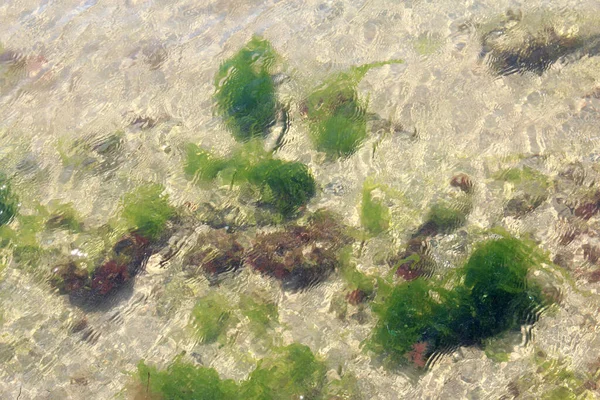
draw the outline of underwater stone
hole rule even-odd
[[[260,273],[273,277],[281,281],[284,289],[295,290],[303,289],[317,284],[327,278],[338,266],[338,251],[351,240],[344,234],[340,225],[335,221],[331,215],[320,214],[313,217],[307,225],[290,224],[282,231],[258,235],[255,240],[246,260],[249,265]]]
[[[211,232],[201,235],[197,241],[197,246],[186,258],[185,264],[190,266],[186,268],[189,273],[195,274],[201,271],[207,276],[209,280],[213,280],[220,274],[234,271],[241,267],[243,261],[244,249],[242,245],[238,243],[236,235],[228,233],[224,230],[211,230]]]

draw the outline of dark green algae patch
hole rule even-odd
[[[549,303],[538,284],[528,279],[529,272],[543,261],[543,257],[538,250],[527,243],[511,237],[504,237],[480,243],[464,265],[456,271],[457,284],[449,288],[441,282],[419,278],[397,285],[379,302],[373,305],[373,309],[379,320],[366,347],[385,356],[394,364],[411,362],[418,367],[425,367],[428,357],[434,353],[465,345],[481,345],[483,340],[528,323],[535,322],[541,309]]]
[[[273,349],[270,356],[260,360],[255,368],[246,379],[238,383],[232,380],[221,379],[214,369],[187,363],[178,358],[164,370],[159,370],[155,367],[146,365],[143,361],[138,364],[137,371],[138,386],[136,398],[142,398],[164,400],[177,400],[200,399],[210,400],[243,399],[269,400],[284,399],[325,399],[327,394],[326,365],[313,354],[307,346],[295,343],[287,346]]]
[[[216,90],[214,96],[216,103],[216,111],[223,119],[225,125],[232,134],[236,141],[244,142],[254,138],[264,137],[276,120],[278,108],[275,83],[272,78],[273,66],[279,57],[268,41],[255,35],[246,45],[233,56],[222,63],[215,77],[215,84]]]

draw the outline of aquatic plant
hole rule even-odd
[[[137,393],[140,398],[163,400],[188,400],[192,399],[215,400],[237,400],[238,385],[232,380],[222,380],[215,369],[199,366],[184,362],[179,357],[164,370],[160,371],[155,367],[146,365],[143,361],[138,362],[137,369],[138,384]]]
[[[104,250],[99,256],[97,260],[90,260],[90,265],[86,265],[86,258],[76,261],[72,259],[53,265],[51,272],[50,283],[62,294],[69,294],[73,299],[94,300],[99,300],[114,292],[138,274],[144,263],[151,254],[150,242],[146,238],[134,233],[123,235],[108,251]]]
[[[390,220],[390,215],[389,208],[380,200],[373,198],[373,191],[377,189],[378,185],[373,184],[369,182],[364,183],[362,193],[362,198],[360,210],[360,218],[361,224],[368,233],[372,235],[377,235],[385,231],[389,228]]]
[[[186,153],[186,157],[184,165],[184,170],[187,177],[199,182],[208,182],[214,180],[220,172],[228,166],[228,160],[216,157],[207,151],[194,144],[188,144],[185,149]]]
[[[350,242],[350,238],[345,235],[341,227],[330,214],[318,213],[305,225],[290,224],[282,231],[258,235],[255,240],[246,260],[251,267],[264,274],[281,280],[284,289],[297,290],[312,286],[327,278],[338,266],[338,252],[342,247]]]
[[[18,199],[12,191],[10,180],[4,174],[0,173],[0,226],[5,225],[11,222],[16,215],[18,210]]]
[[[253,400],[263,399],[276,400],[305,398],[310,399],[320,398],[326,382],[326,367],[324,363],[317,359],[308,347],[300,344],[295,343],[285,347],[274,349],[270,357],[260,360],[256,368],[249,376],[247,380],[240,385],[240,393],[238,398]]]
[[[247,141],[253,138],[262,137],[267,133],[267,129],[275,123],[278,105],[275,90],[275,84],[271,75],[275,61],[278,57],[275,51],[267,40],[254,36],[246,45],[233,56],[222,63],[214,79],[216,89],[214,95],[217,113],[222,116],[225,125],[237,141]]]
[[[145,184],[126,194],[123,198],[122,204],[123,204],[122,216],[131,228],[135,229],[137,233],[149,239],[153,240],[158,238],[162,234],[167,221],[175,215],[175,210],[170,205],[168,201],[168,195],[163,194],[164,190],[163,186],[158,184]]]
[[[228,299],[219,293],[212,292],[198,301],[192,311],[192,323],[201,342],[204,343],[211,343],[222,337],[232,321],[232,311]]]
[[[159,370],[153,366],[149,366],[142,361],[137,366],[137,383],[134,394],[140,397],[162,400],[187,400],[192,399],[215,400],[241,399],[254,400],[319,399],[325,395],[326,387],[326,365],[316,357],[307,346],[295,343],[284,347],[274,348],[270,356],[259,361],[257,367],[252,371],[247,379],[238,384],[232,380],[220,378],[216,370],[182,361],[180,356],[164,370]],[[357,394],[356,381],[349,376],[340,381],[330,392]]]
[[[222,172],[227,178],[229,184],[241,184],[248,183],[257,189],[262,203],[271,207],[285,218],[295,216],[298,212],[316,193],[316,184],[314,178],[306,165],[299,162],[287,161],[272,158],[272,154],[266,152],[254,142],[250,142],[236,150],[230,158],[219,158],[195,145],[187,145],[187,156],[184,168],[187,176],[198,181],[212,181]]]
[[[312,175],[306,166],[299,162],[291,162],[275,159],[265,159],[249,169],[247,174],[247,178],[250,183],[259,188],[262,202],[271,206],[279,213],[285,217],[289,217],[295,215],[302,206],[306,205],[316,192],[316,184]]]
[[[397,363],[415,357],[417,353],[426,356],[440,349],[463,345],[481,344],[482,340],[535,320],[537,312],[547,301],[542,294],[541,288],[528,280],[528,272],[542,260],[536,249],[511,236],[487,241],[480,244],[457,274],[464,279],[451,290],[436,282],[419,278],[397,285],[383,301],[374,305],[373,310],[380,317],[371,339],[370,347],[377,352],[386,354]]]
[[[357,91],[358,84],[370,69],[389,64],[402,63],[401,59],[382,62],[378,62],[351,68],[348,72],[340,72],[329,78],[322,84],[313,90],[306,100],[303,106],[303,112],[308,118],[311,139],[316,149],[324,153],[330,158],[341,158],[351,156],[367,137],[367,101],[359,98]]]
[[[72,203],[62,204],[56,204],[52,203],[49,205],[50,211],[44,227],[51,230],[64,229],[74,233],[83,231],[83,225]]]
[[[251,295],[245,294],[241,295],[239,305],[241,312],[244,317],[248,318],[250,330],[258,337],[264,337],[268,328],[273,326],[277,321],[279,316],[278,311],[278,307],[276,303],[264,299],[256,293]]]
[[[405,249],[387,260],[389,266],[395,270],[395,275],[402,278],[407,281],[415,279],[421,276],[430,276],[433,272],[435,268],[435,262],[429,253],[428,241],[422,236],[418,236],[411,239],[407,244]]]

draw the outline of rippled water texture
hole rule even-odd
[[[308,1],[25,0],[0,2],[0,393],[2,399],[51,399],[168,398],[159,385],[172,379],[167,373],[199,374],[218,383],[213,389],[245,399],[270,385],[287,388],[271,398],[382,399],[574,399],[599,397],[600,224],[600,4],[596,1],[527,2],[499,1]]]

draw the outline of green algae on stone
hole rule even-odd
[[[488,240],[479,245],[462,268],[455,271],[462,279],[459,284],[449,289],[435,281],[430,281],[420,278],[397,285],[385,299],[372,308],[380,318],[371,338],[370,347],[377,352],[387,355],[396,362],[402,361],[410,355],[409,359],[414,360],[414,354],[419,350],[421,357],[439,349],[463,345],[479,344],[485,339],[527,323],[534,322],[538,316],[537,312],[546,302],[540,288],[528,280],[529,271],[543,261],[538,251],[526,243],[511,237]]]
[[[164,186],[157,184],[145,184],[124,195],[122,203],[123,205],[122,216],[129,225],[141,235],[149,239],[157,239],[162,233],[168,220],[175,215],[175,209],[169,204],[168,195],[164,194]]]
[[[247,174],[247,178],[250,183],[259,189],[261,197],[261,201],[271,206],[279,213],[285,217],[290,217],[298,213],[301,207],[305,206],[308,202],[316,193],[316,183],[309,169],[303,164],[299,162],[293,162],[276,159],[265,159],[249,169]]]
[[[551,185],[550,179],[538,171],[528,166],[524,166],[520,168],[511,168],[500,171],[493,176],[498,180],[509,183],[514,187],[514,193],[505,205],[504,214],[506,216],[520,217],[538,208],[548,197],[548,190]]]
[[[194,144],[188,144],[185,149],[186,153],[186,157],[184,165],[184,172],[189,179],[200,182],[209,182],[215,179],[220,172],[228,166],[228,160],[217,157],[205,150]]]
[[[275,124],[278,105],[275,89],[275,84],[271,76],[274,64],[278,57],[275,51],[267,40],[254,36],[246,45],[233,56],[222,63],[215,77],[215,99],[217,112],[223,119],[225,125],[237,141],[244,142],[254,138],[265,136],[268,128]]]
[[[49,205],[48,216],[45,224],[46,228],[51,230],[64,229],[74,233],[81,232],[83,229],[83,224],[80,220],[79,216],[72,203],[63,204],[55,202],[51,202]]]
[[[316,149],[324,153],[330,158],[345,158],[355,153],[358,148],[367,137],[367,108],[368,102],[359,98],[357,90],[357,86],[365,75],[370,69],[389,64],[401,63],[401,60],[393,60],[373,63],[351,68],[349,72],[341,72],[328,79],[311,93],[305,102],[304,111],[308,118],[311,139]]]
[[[239,305],[242,315],[249,320],[249,327],[253,334],[259,337],[263,337],[269,328],[274,326],[277,322],[279,316],[277,304],[263,299],[257,294],[251,295],[241,295]]]
[[[202,343],[211,343],[223,336],[233,320],[233,315],[231,306],[227,298],[220,294],[213,292],[200,299],[192,310],[192,316],[191,321],[196,331],[196,333]]]
[[[19,202],[17,197],[12,191],[10,180],[2,173],[0,173],[0,226],[10,223],[17,214],[18,210]]]
[[[326,365],[316,357],[307,346],[295,343],[285,347],[274,349],[271,356],[260,360],[255,370],[251,372],[247,380],[240,385],[240,399],[257,400],[282,400],[303,398],[308,399],[321,399],[326,381]]]
[[[377,235],[388,230],[390,225],[390,214],[389,209],[381,200],[374,198],[373,193],[379,186],[371,183],[365,182],[362,192],[362,198],[360,210],[360,218],[361,224],[369,234],[376,236]]]
[[[138,386],[137,391],[138,398],[164,400],[189,400],[193,399],[212,400],[237,400],[238,385],[231,379],[222,380],[215,369],[191,364],[182,361],[178,358],[164,370],[159,370],[155,367],[147,365],[142,361],[137,365]]]

